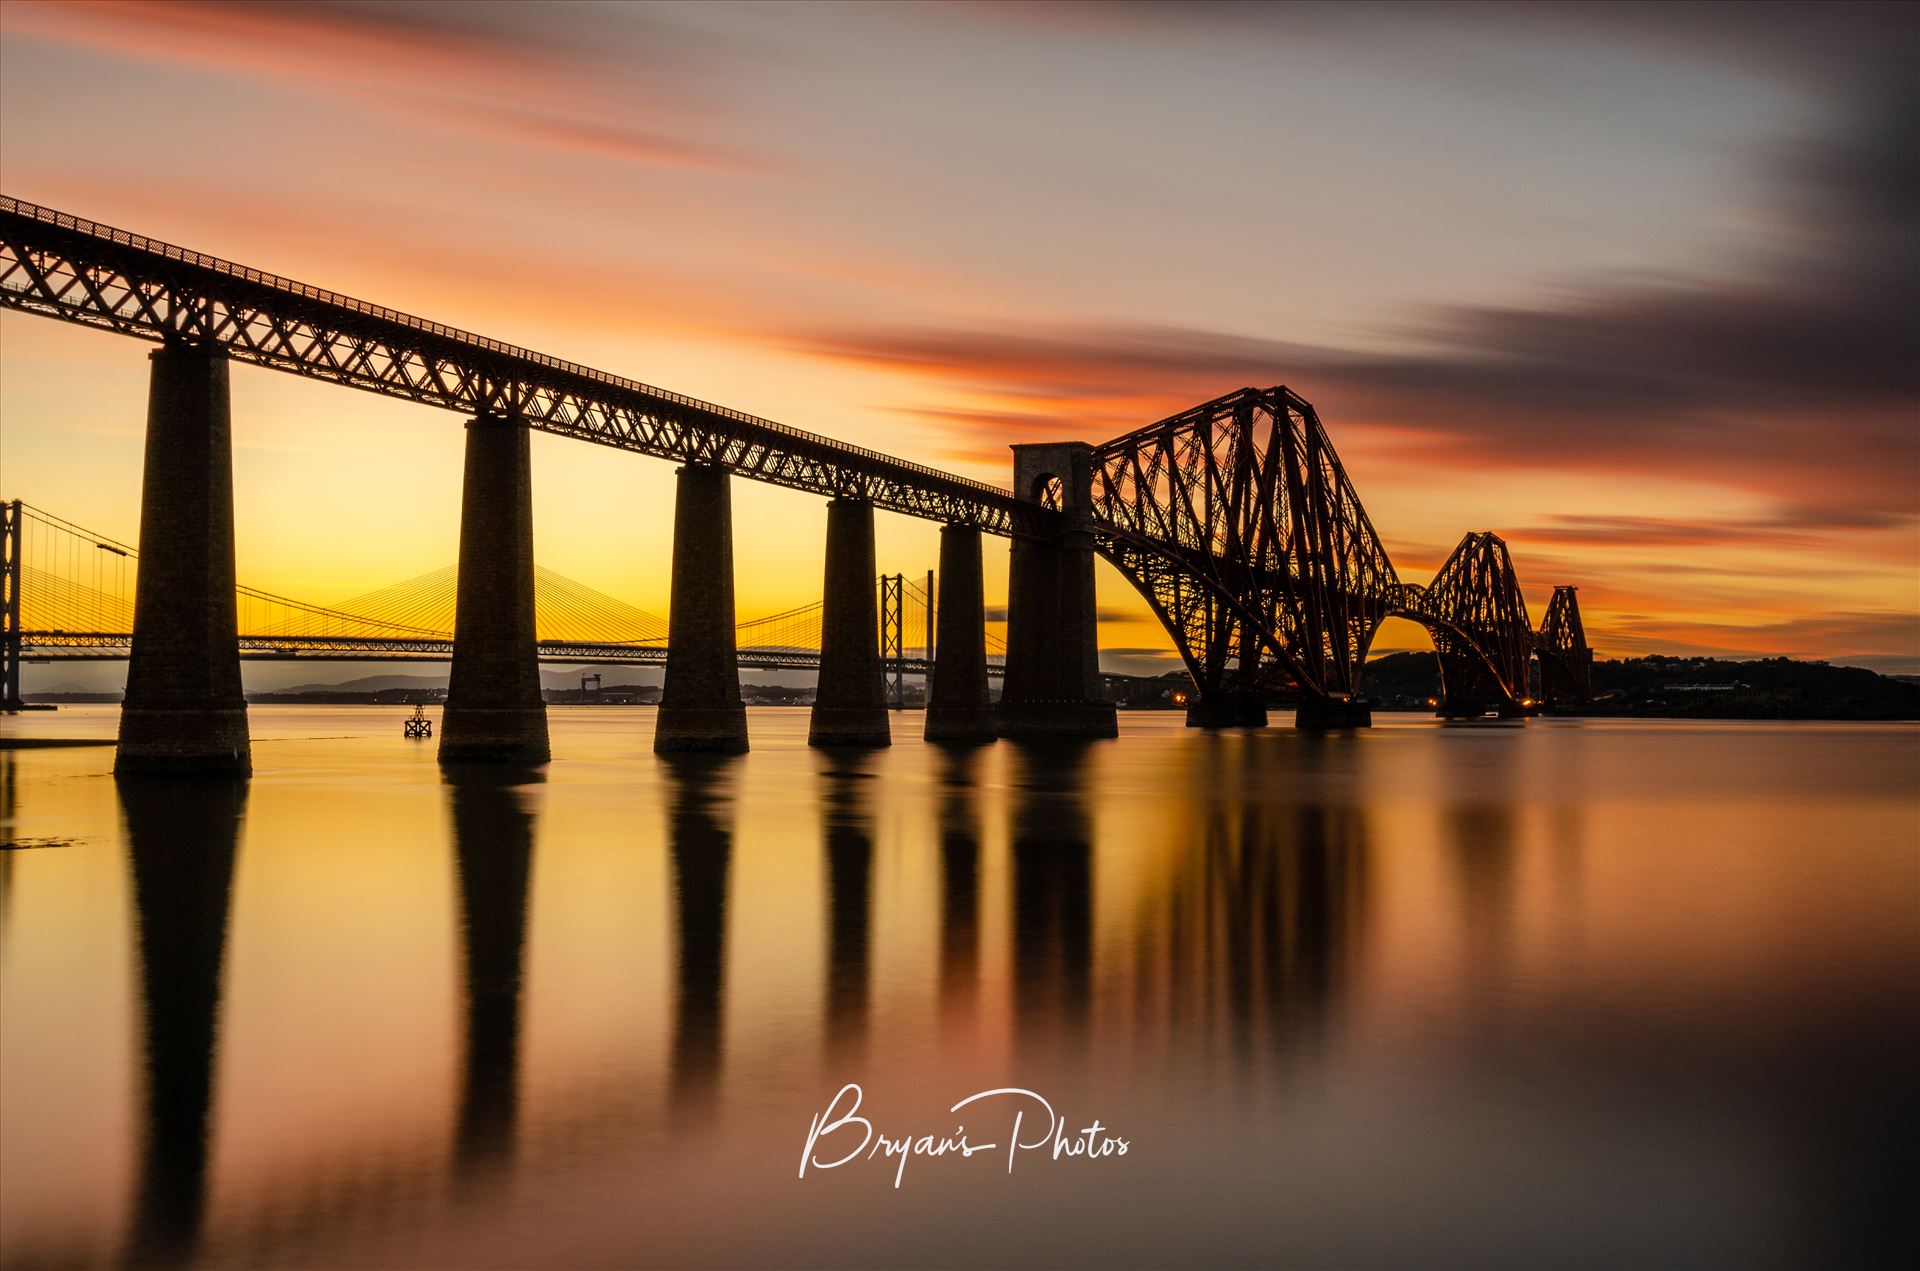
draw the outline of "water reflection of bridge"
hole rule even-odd
[[[130,1247],[141,1260],[187,1260],[203,1247],[247,1259],[251,1242],[294,1247],[340,1226],[406,1222],[408,1212],[454,1201],[481,1204],[527,1146],[524,1082],[529,905],[544,791],[522,774],[464,774],[447,788],[457,896],[459,1009],[452,1121],[446,1139],[404,1139],[320,1172],[289,1163],[210,1218],[213,1119],[221,1050],[224,953],[248,794],[241,783],[122,783],[120,794],[138,923],[145,1064],[143,1139]],[[1089,750],[1022,746],[1007,766],[1005,984],[1016,1046],[1082,1055],[1098,1030],[1103,1053],[1209,1032],[1292,1045],[1337,1010],[1364,909],[1358,822],[1305,808],[1277,819],[1232,797],[1194,813],[1211,837],[1172,855],[1171,902],[1105,918],[1123,958],[1101,960]],[[665,816],[673,960],[665,1032],[666,1120],[685,1128],[711,1119],[726,1097],[728,965],[738,760],[686,759],[669,768]],[[870,1044],[876,978],[873,875],[883,838],[868,764],[841,754],[819,766],[819,851],[825,878],[819,1010],[822,1063],[859,1058]],[[985,838],[979,751],[942,756],[936,779],[937,956],[931,984],[942,1034],[960,1038],[979,1008]],[[580,1136],[575,1146],[618,1141],[611,1128],[661,1117],[629,1077],[592,1065],[566,1084],[559,1118],[542,1116],[540,1135]]]

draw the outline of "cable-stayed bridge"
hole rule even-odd
[[[5,504],[9,554],[19,596],[18,656],[30,661],[122,660],[130,656],[139,549],[20,501]],[[323,606],[241,584],[236,586],[239,655],[244,659],[359,661],[446,660],[452,656],[457,586],[455,565]],[[669,656],[669,621],[551,570],[535,566],[535,607],[540,661],[663,667]],[[819,670],[823,605],[817,602],[739,622],[735,628],[739,666],[745,670]],[[932,630],[932,593],[922,579],[890,574],[875,581],[881,598],[879,637],[888,680],[928,673],[926,639]],[[1004,641],[988,631],[989,675],[1003,671]]]
[[[732,579],[732,476],[808,491],[829,500],[813,744],[886,745],[884,631],[900,632],[876,595],[873,519],[876,508],[943,523],[927,737],[986,741],[998,736],[1113,737],[1118,727],[1099,669],[1093,560],[1104,558],[1149,601],[1183,659],[1196,689],[1188,723],[1203,727],[1262,725],[1275,690],[1294,695],[1302,727],[1364,727],[1370,720],[1360,684],[1369,646],[1386,617],[1406,617],[1428,628],[1441,659],[1445,715],[1528,714],[1534,663],[1550,705],[1583,702],[1590,659],[1573,587],[1557,587],[1541,629],[1532,628],[1505,543],[1490,532],[1469,533],[1429,585],[1401,581],[1312,405],[1284,387],[1242,389],[1104,443],[1016,445],[1009,491],[17,199],[0,196],[0,306],[152,343],[138,579],[117,768],[248,771],[250,755],[238,664],[243,596],[234,577],[229,366],[237,361],[452,410],[468,418],[442,759],[541,763],[550,755],[538,674],[542,591],[534,557],[528,431],[539,430],[679,463],[665,678],[656,750],[745,750]],[[990,701],[981,558],[983,533],[1012,540],[1004,692]],[[563,603],[547,577],[546,612]]]

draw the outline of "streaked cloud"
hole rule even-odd
[[[205,0],[91,0],[85,3],[16,0],[4,10],[7,34],[71,44],[138,61],[174,65],[316,93],[361,109],[380,108],[401,122],[536,149],[556,150],[619,161],[728,170],[749,166],[747,155],[732,145],[701,135],[701,123],[716,110],[716,97],[704,86],[727,62],[714,42],[636,11],[620,15],[627,39],[611,47],[573,21],[554,21],[551,6],[522,3],[361,3],[354,0],[273,0],[244,4]]]

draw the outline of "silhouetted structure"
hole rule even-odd
[[[995,712],[989,697],[980,532],[977,527],[957,524],[942,527],[932,676],[924,729],[926,741],[991,741],[996,735]]]
[[[727,899],[732,843],[728,792],[730,761],[702,756],[680,756],[669,762],[668,826],[676,929],[676,973],[670,1075],[674,1109],[680,1114],[701,1114],[708,1110],[717,1091],[723,1048]]]
[[[1453,707],[1519,711],[1526,703],[1526,669],[1534,641],[1504,543],[1491,534],[1469,534],[1427,588],[1401,583],[1311,405],[1283,387],[1240,390],[1094,448],[1086,486],[1065,490],[1064,506],[1088,505],[1099,550],[1143,593],[1174,638],[1197,689],[1188,722],[1209,727],[1264,723],[1267,693],[1286,686],[1300,696],[1296,723],[1310,728],[1365,725],[1371,717],[1358,695],[1366,654],[1382,620],[1393,615],[1419,622],[1432,633],[1449,677]],[[1585,647],[1577,621],[1563,629]]]
[[[522,419],[510,413],[481,413],[468,422],[454,641],[439,753],[442,763],[494,762],[520,765],[541,764],[551,757],[539,675],[534,618],[534,574],[529,433]]]
[[[1093,567],[1096,544],[1089,488],[1093,450],[1083,443],[1015,446],[1015,486],[1026,498],[1057,511],[1059,522],[1050,532],[1015,539],[1011,550],[1008,621],[1008,669],[1000,705],[999,732],[1008,737],[1112,737],[1118,733],[1114,706],[1103,690],[1097,659],[1097,613]]]
[[[1312,407],[1284,387],[1241,390],[1095,447],[1079,441],[1015,446],[1013,493],[13,199],[0,197],[0,305],[164,343],[156,362],[142,522],[148,535],[121,761],[202,769],[244,769],[231,577],[232,525],[225,366],[230,358],[455,410],[470,418],[453,678],[440,750],[448,761],[540,762],[548,753],[532,622],[534,581],[526,431],[535,428],[831,497],[820,675],[811,739],[818,744],[886,745],[873,605],[872,516],[875,507],[1012,537],[1008,670],[996,727],[1005,736],[1111,737],[1117,726],[1098,671],[1093,555],[1105,555],[1148,599],[1178,645],[1197,687],[1188,722],[1205,727],[1264,723],[1267,693],[1283,686],[1298,694],[1297,723],[1310,727],[1362,726],[1371,719],[1357,692],[1367,649],[1381,620],[1396,613],[1430,625],[1461,694],[1501,710],[1522,708],[1529,633],[1511,624],[1518,586],[1477,568],[1464,594],[1446,569],[1431,589],[1401,585]],[[708,722],[668,713],[667,750],[691,741],[737,750],[716,642],[703,637],[684,656],[714,670],[698,704]],[[722,629],[731,586],[676,586],[675,623],[710,635]],[[704,477],[682,486],[707,551],[730,558],[730,530]],[[947,600],[952,624],[980,626],[985,610],[962,588]],[[145,605],[148,572],[186,635]],[[1499,540],[1469,535],[1477,561]]]
[[[743,753],[749,748],[746,717],[739,684],[735,624],[729,473],[717,466],[689,464],[678,471],[669,642],[654,748],[658,753]]]
[[[152,354],[143,479],[141,553],[148,566],[140,571],[126,695],[120,715],[115,772],[171,771],[246,774],[252,766],[238,655],[227,355],[216,345],[171,341]]]
[[[1018,749],[1011,827],[1013,948],[1016,1023],[1040,1035],[1057,1031],[1071,1036],[1084,1028],[1091,1005],[1092,915],[1092,849],[1085,790],[1086,743],[1050,740],[1024,743]]]
[[[1577,587],[1561,586],[1555,589],[1539,631],[1534,650],[1540,670],[1540,698],[1548,708],[1586,704],[1591,698],[1593,652],[1587,644],[1577,599]]]
[[[1472,717],[1486,714],[1519,715],[1532,706],[1528,688],[1533,632],[1505,543],[1490,533],[1468,533],[1426,588],[1404,586],[1395,613],[1419,621],[1429,629],[1441,667],[1443,694],[1438,713],[1445,718]]]
[[[864,1044],[869,1022],[871,943],[871,882],[874,829],[868,791],[871,779],[865,756],[857,751],[828,752],[821,761],[824,816],[823,843],[827,867],[828,901],[828,940],[826,978],[826,1042],[829,1053],[838,1056],[858,1051]]]
[[[979,972],[979,880],[981,840],[974,770],[978,758],[975,751],[956,747],[945,750],[940,759],[940,786],[935,808],[941,855],[941,923],[939,953],[940,1002],[943,1015],[964,1011],[974,1000]]]
[[[207,1201],[214,1074],[217,1069],[219,1012],[230,895],[247,787],[241,779],[215,778],[190,782],[127,779],[119,785],[139,932],[141,997],[146,1079],[143,1094],[143,1132],[129,1249],[129,1260],[168,1264],[189,1262],[198,1249]]]
[[[519,785],[539,778],[536,772],[473,766],[451,772],[451,811],[459,885],[465,996],[465,1028],[456,1137],[456,1164],[463,1177],[478,1177],[511,1157],[515,1140],[520,1050],[522,985],[528,896],[534,845],[534,816]]]
[[[838,498],[829,504],[820,669],[808,740],[811,745],[872,747],[890,745],[890,730],[885,706],[877,608],[872,505],[862,499]]]

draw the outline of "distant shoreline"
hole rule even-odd
[[[1594,700],[1582,708],[1540,712],[1547,717],[1816,721],[1920,721],[1920,678],[1887,676],[1862,668],[1778,658],[1741,661],[1655,656],[1594,662],[1591,681]],[[262,691],[246,695],[255,705],[433,707],[445,704],[445,685],[433,677],[370,677],[336,686],[304,685],[297,691]],[[1377,712],[1426,714],[1442,695],[1440,664],[1431,652],[1399,652],[1374,658],[1365,667],[1363,699]],[[1193,684],[1183,671],[1156,677],[1109,677],[1122,711],[1184,711]],[[608,684],[602,689],[549,688],[544,693],[549,706],[658,705],[659,685]],[[753,707],[811,707],[812,688],[742,683],[742,698]],[[26,703],[48,705],[119,704],[121,692],[27,692]],[[1279,723],[1294,705],[1282,694],[1269,701],[1269,714]],[[909,685],[906,709],[921,710],[920,685]]]
[[[1845,706],[1823,709],[1801,703],[1795,713],[1761,713],[1751,708],[1703,702],[1689,709],[1597,706],[1588,709],[1544,712],[1530,718],[1549,719],[1652,719],[1740,722],[1920,722],[1920,708],[1897,713]],[[322,694],[265,694],[248,697],[249,706],[338,706],[401,710],[416,703],[376,699],[374,695]],[[72,693],[27,695],[28,704],[67,705],[119,705],[120,695]],[[548,701],[550,707],[598,709],[639,706],[654,709],[659,703]],[[1374,703],[1375,714],[1431,716],[1434,708],[1421,705]],[[1123,706],[1122,714],[1167,714],[1184,712],[1184,706]],[[1269,708],[1275,725],[1287,724],[1291,703],[1275,703]],[[811,703],[749,702],[753,708],[810,709]],[[11,740],[24,745],[112,744],[108,743]],[[910,704],[905,713],[920,713],[924,707]],[[437,700],[424,703],[431,708],[445,704]],[[10,747],[0,739],[0,750]]]

